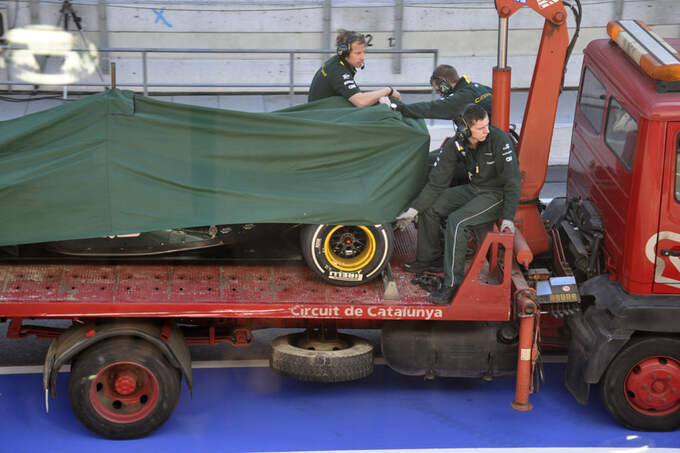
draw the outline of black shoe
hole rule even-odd
[[[446,305],[450,304],[456,293],[458,289],[459,285],[449,286],[442,285],[442,287],[435,291],[429,294],[428,299],[431,303],[442,305]]]
[[[443,266],[442,261],[440,259],[429,262],[414,261],[412,262],[403,264],[402,268],[408,272],[419,274],[427,271],[436,273],[443,272]]]

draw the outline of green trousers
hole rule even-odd
[[[443,253],[444,257],[445,285],[451,286],[462,283],[464,275],[465,260],[467,248],[467,234],[470,227],[496,221],[502,215],[503,199],[502,192],[475,188],[468,184],[448,188],[442,192],[429,208],[418,214],[417,261],[428,262],[441,258],[442,252],[440,242],[440,228],[442,219],[447,219],[444,248]]]

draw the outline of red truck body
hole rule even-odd
[[[559,221],[561,230],[573,239],[567,247],[576,259],[572,261],[585,277],[579,286],[586,308],[568,319],[571,336],[565,384],[579,402],[586,404],[591,385],[598,384],[604,405],[615,418],[626,426],[641,429],[676,429],[680,424],[680,301],[678,297],[680,273],[679,175],[680,155],[680,40],[660,41],[645,24],[635,21],[619,21],[608,24],[608,30],[614,41],[598,40],[590,43],[584,51],[584,64],[574,122],[566,195],[586,208],[566,221]],[[634,35],[641,37],[638,44],[628,38]]]
[[[69,393],[75,413],[91,431],[113,439],[145,436],[166,421],[178,399],[181,374],[191,388],[191,359],[186,344],[250,344],[253,330],[269,327],[306,328],[306,333],[283,336],[273,342],[270,363],[276,372],[301,379],[334,382],[365,377],[373,370],[372,345],[336,331],[345,328],[382,328],[381,348],[388,365],[404,374],[488,378],[517,374],[514,409],[529,411],[534,367],[540,356],[540,340],[557,349],[569,340],[566,385],[579,402],[587,403],[590,385],[600,384],[604,405],[619,422],[634,429],[676,429],[680,424],[680,251],[680,170],[680,78],[665,85],[653,80],[616,46],[604,40],[592,42],[586,49],[573,132],[566,199],[555,200],[540,214],[537,197],[545,176],[566,46],[566,13],[561,0],[495,0],[503,30],[509,17],[525,5],[547,18],[519,144],[519,157],[525,177],[516,235],[491,231],[481,240],[461,286],[450,306],[428,304],[425,291],[411,283],[413,275],[401,270],[401,264],[414,258],[416,236],[413,228],[396,234],[395,252],[382,281],[351,287],[331,286],[302,265],[130,264],[0,263],[0,318],[10,318],[9,337],[20,338],[31,334],[54,339],[45,361],[44,389],[54,393],[56,372],[63,363],[73,362]],[[494,84],[494,121],[507,121],[509,70],[500,68],[501,82]],[[66,318],[74,321],[67,330],[25,324],[31,318]],[[526,243],[539,255],[532,269],[519,269],[530,264]],[[680,40],[670,41],[679,50]]]
[[[577,108],[575,114],[567,184],[567,196],[591,200],[602,217],[607,233],[604,240],[604,248],[607,270],[626,291],[636,294],[680,294],[680,269],[674,265],[671,257],[655,257],[655,237],[661,233],[659,248],[677,248],[680,226],[680,208],[675,197],[676,159],[678,152],[678,133],[680,129],[680,93],[657,92],[657,84],[636,65],[619,47],[607,40],[598,40],[590,43],[585,50],[583,78],[600,80],[603,97],[600,108],[591,115],[600,119],[600,123],[593,126],[581,108]],[[636,131],[628,132],[623,146],[624,158],[613,152],[604,137],[615,125],[608,121],[611,106],[618,102],[637,125]],[[680,39],[668,39],[671,45],[680,48]],[[582,92],[578,105],[584,105]]]

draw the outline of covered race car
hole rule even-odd
[[[257,230],[272,234],[272,225],[299,226],[303,256],[312,269],[324,279],[343,285],[357,285],[377,276],[389,260],[394,242],[389,224],[422,185],[430,139],[423,121],[408,119],[382,105],[358,109],[341,98],[330,98],[271,113],[249,113],[168,103],[114,88],[52,109],[0,123],[0,247],[6,256],[20,256],[25,245],[39,243],[54,253],[84,256],[141,256],[210,247],[241,241]]]

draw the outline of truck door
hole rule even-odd
[[[657,294],[680,294],[680,122],[670,122],[666,139],[666,145],[662,187],[658,235],[649,239],[647,243],[645,252],[648,259],[655,263],[655,274],[653,288],[653,292]]]

